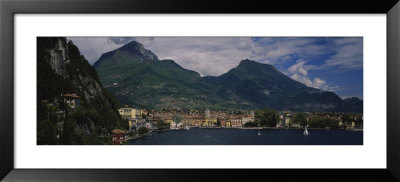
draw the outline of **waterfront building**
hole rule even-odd
[[[119,129],[115,129],[113,130],[112,131],[112,144],[115,145],[119,145],[123,143],[124,140],[125,142],[126,131],[124,130]]]
[[[176,129],[183,128],[184,123],[182,122],[181,122],[177,124],[176,123],[172,121],[170,125],[171,130],[172,129]]]
[[[144,113],[142,109],[139,109],[126,107],[124,108],[120,108],[118,109],[119,113],[123,118],[128,119],[133,119],[140,118]]]
[[[221,120],[221,127],[226,127],[226,120]]]
[[[74,92],[74,94],[67,94],[69,93],[63,95],[63,96],[65,104],[66,103],[73,109],[77,108],[78,107],[79,107],[81,101],[81,97],[77,96]]]
[[[229,120],[221,120],[221,126],[224,127],[229,127],[227,128],[231,127],[231,121]]]
[[[234,118],[230,120],[231,127],[242,127],[242,123],[241,118]]]
[[[205,118],[205,121],[203,122],[203,126],[208,126],[208,127],[212,126],[216,126],[217,120],[217,118]]]
[[[129,129],[130,131],[135,129],[133,128],[136,128],[136,120],[134,119],[129,119],[128,123],[129,121],[128,125],[129,123]]]
[[[228,122],[227,120],[225,126],[227,127],[231,127],[231,123],[228,119]]]
[[[284,114],[284,125],[287,127],[291,126],[290,125],[290,121],[292,117],[292,115],[287,113],[288,114]]]
[[[153,128],[153,122],[151,121],[147,121],[145,122],[145,126],[148,130],[152,130]]]

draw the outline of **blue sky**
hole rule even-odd
[[[114,50],[131,41],[135,40],[143,44],[145,48],[150,50],[154,53],[161,59],[172,59],[185,68],[199,72],[203,76],[209,75],[218,76],[237,66],[241,60],[246,59],[254,60],[260,62],[274,65],[277,69],[293,79],[312,87],[334,92],[343,98],[352,97],[356,97],[363,98],[363,37],[69,37],[79,48],[81,52],[91,64],[98,60],[102,53]]]

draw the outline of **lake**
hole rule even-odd
[[[224,128],[192,128],[189,130],[184,130],[180,131],[174,130],[159,132],[153,132],[151,136],[146,136],[127,142],[131,145],[363,145],[363,131],[334,130],[320,130],[308,129],[310,135],[307,136],[303,135],[303,130],[297,129],[260,129],[261,134],[259,137],[257,129],[246,129]]]

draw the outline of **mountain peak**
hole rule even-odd
[[[142,48],[144,49],[143,44],[140,43],[136,41],[131,41],[119,48],[120,49],[125,50],[129,49],[133,49]]]
[[[242,64],[256,63],[258,62],[252,60],[246,59],[242,60],[241,60],[239,64],[239,65]]]
[[[241,61],[240,60],[239,66],[238,64],[237,68],[252,69],[257,69],[255,70],[261,69],[265,70],[266,69],[268,70],[273,69],[273,70],[275,69],[272,65],[258,62],[253,60],[245,59]]]
[[[132,41],[128,43],[115,50],[102,54],[98,61],[97,61],[92,65],[96,68],[102,64],[107,61],[111,64],[115,64],[116,62],[114,61],[119,61],[123,60],[122,57],[130,57],[127,59],[134,61],[158,61],[158,57],[152,52],[151,51],[144,48],[143,44],[140,43],[136,41]],[[111,63],[107,60],[112,60],[115,62]]]
[[[151,51],[144,48],[143,44],[140,43],[136,41],[132,41],[128,43],[117,49],[117,50],[127,52],[131,54],[132,55],[137,56],[142,60],[150,60],[157,61],[158,59],[158,57],[153,53]]]

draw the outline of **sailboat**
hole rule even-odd
[[[305,131],[304,129],[303,135],[307,135],[305,136],[310,135],[307,129],[307,126],[305,126]]]
[[[261,135],[260,130],[259,128],[258,130],[258,136],[260,136]]]

